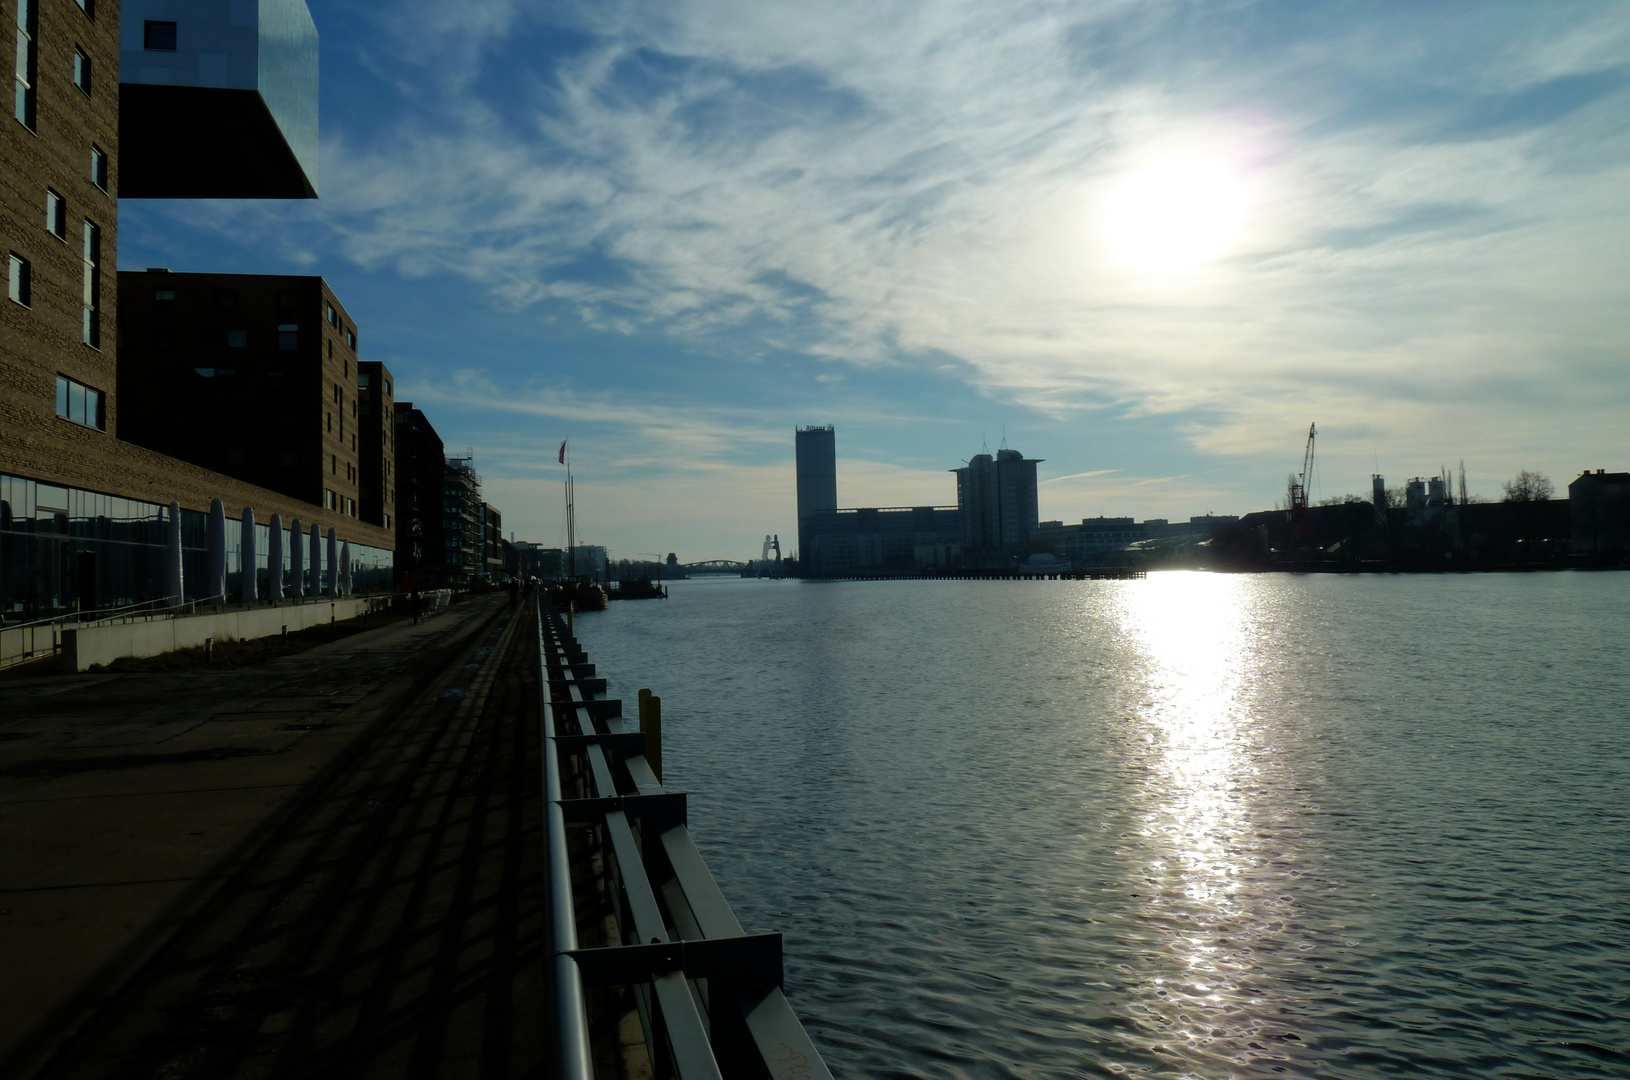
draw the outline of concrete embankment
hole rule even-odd
[[[535,640],[517,664],[511,647],[516,614],[497,596],[457,604],[421,625],[403,622],[256,667],[220,672],[20,679],[8,685],[0,711],[0,1040],[0,1075],[8,1077],[407,1075],[410,1061],[425,1075],[520,1075],[540,1063],[538,984],[526,946],[543,914],[530,903],[540,874]]]

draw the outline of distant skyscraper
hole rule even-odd
[[[1017,450],[1001,449],[994,458],[988,454],[976,454],[965,467],[956,470],[964,556],[972,560],[997,556],[1022,556],[1027,554],[1039,523],[1037,476],[1036,467],[1042,459],[1027,459]]]
[[[835,451],[835,428],[827,425],[803,427],[795,432],[797,486],[797,505],[800,559],[806,559],[811,551],[809,540],[809,519],[814,513],[837,510]]]

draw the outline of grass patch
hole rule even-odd
[[[410,616],[393,612],[376,612],[331,624],[322,624],[297,631],[250,640],[216,641],[209,659],[203,647],[185,649],[146,658],[124,657],[103,665],[91,665],[87,673],[153,673],[224,670],[255,665],[303,652],[315,647],[402,621]]]

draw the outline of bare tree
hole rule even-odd
[[[1547,501],[1553,498],[1555,491],[1554,483],[1542,473],[1529,470],[1521,470],[1513,480],[1502,483],[1503,501],[1511,503],[1527,503]]]

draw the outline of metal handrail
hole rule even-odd
[[[685,818],[685,795],[665,790],[646,761],[644,735],[623,725],[620,700],[604,698],[605,687],[558,615],[546,610],[541,596],[538,613],[548,846],[555,1073],[562,1080],[589,1080],[592,1072],[583,985],[633,987],[656,1076],[703,1080],[767,1075],[778,1080],[830,1080],[831,1075],[782,993],[782,942],[779,934],[747,935],[734,916],[690,836]],[[601,948],[578,948],[565,821],[589,821],[598,829],[620,942]],[[589,798],[565,799],[560,764],[562,754],[581,755],[593,793]]]
[[[580,973],[571,955],[577,950],[576,925],[558,756],[555,751],[556,726],[544,645],[542,596],[538,602],[538,644],[542,706],[544,780],[547,816],[546,854],[549,877],[550,911],[550,950],[554,1004],[553,1043],[556,1048],[555,1074],[558,1080],[593,1080],[585,997]]]
[[[191,602],[184,601],[164,607],[158,606],[177,598],[168,596],[117,607],[87,611],[76,610],[25,622],[6,622],[0,619],[0,629],[12,630],[70,622],[99,621],[120,617],[120,613],[133,613],[142,608],[152,605],[150,614],[188,606]]]

